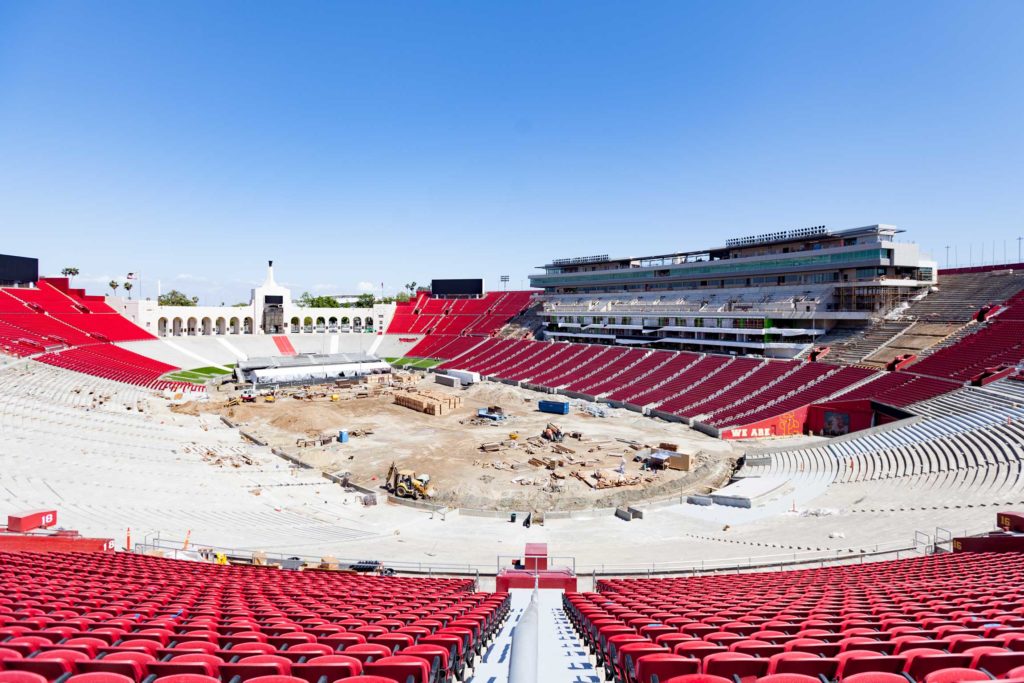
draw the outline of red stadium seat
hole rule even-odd
[[[431,672],[438,672],[441,679],[446,680],[450,679],[454,672],[451,666],[450,651],[440,646],[432,645],[414,645],[403,649],[395,654],[405,656],[413,656],[423,658],[431,668]]]
[[[991,680],[991,677],[984,672],[978,670],[966,668],[949,668],[930,672],[924,679],[924,683],[965,683],[973,681]]]
[[[41,675],[24,671],[0,671],[0,683],[47,683],[47,679]]]
[[[338,654],[314,657],[306,662],[292,665],[292,674],[308,683],[331,683],[336,680],[361,674],[363,669],[363,663],[356,658]]]
[[[77,674],[66,679],[67,683],[134,683],[137,679],[113,672],[101,672],[97,671]]]
[[[393,654],[388,647],[381,645],[366,643],[367,644],[354,645],[345,649],[342,654],[353,657],[364,663],[365,670],[365,664]]]
[[[127,652],[115,652],[105,655],[102,659],[96,660],[84,661],[79,664],[79,670],[85,673],[94,673],[102,672],[119,674],[139,683],[149,674],[149,666],[157,661],[153,655],[143,652]]]
[[[397,681],[412,683],[430,683],[430,667],[421,657],[396,655],[383,657],[365,665],[364,670],[366,674],[392,678]]]
[[[88,655],[80,651],[74,650],[52,650],[41,652],[34,656],[22,659],[7,660],[4,664],[5,668],[14,671],[24,671],[39,674],[51,682],[61,677],[78,671],[78,664],[89,659]]]
[[[758,658],[741,653],[727,652],[712,654],[704,658],[702,665],[703,673],[710,675],[731,679],[740,683],[751,683],[757,679],[768,674],[770,660]]]
[[[696,674],[700,672],[700,662],[695,659],[668,653],[657,653],[639,656],[636,660],[636,682],[641,683],[651,683],[652,677],[657,676],[659,681],[687,674]]]
[[[900,674],[885,672],[864,672],[842,679],[842,683],[908,683],[908,679]]]
[[[220,683],[220,679],[209,676],[194,674],[180,674],[165,676],[155,679],[154,683]]]

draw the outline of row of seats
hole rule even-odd
[[[411,301],[396,304],[396,310],[387,330],[387,334],[434,334],[457,335],[464,334],[493,335],[512,318],[520,314],[530,306],[532,293],[528,291],[490,292],[478,299],[454,299],[432,298],[428,293],[420,292]]]
[[[1015,366],[1024,359],[1024,320],[1009,320],[1000,315],[984,325],[979,331],[965,337],[955,344],[938,351],[910,367],[916,373],[964,381],[968,380],[989,368],[1005,365]]]
[[[655,407],[661,411],[702,421],[719,427],[757,422],[833,395],[879,374],[867,369],[783,360],[761,360],[685,352],[657,351],[572,343],[491,339],[440,365],[440,369],[458,369],[557,390],[561,389],[634,405]],[[954,383],[931,379],[949,392],[958,386]]]
[[[248,681],[265,676],[292,676],[308,683],[322,683],[370,673],[403,683],[433,683],[464,675],[499,629],[509,611],[509,595],[474,592],[472,580],[381,577],[315,571],[292,572],[256,567],[235,567],[186,562],[118,553],[68,554],[0,553],[0,669],[39,675],[51,683],[69,674],[99,672],[126,676],[131,683],[139,683],[155,676],[202,675],[224,683]]]
[[[38,361],[58,367],[98,377],[159,390],[190,391],[196,389],[196,385],[180,382],[173,382],[158,380],[163,374],[177,370],[177,367],[152,359],[111,344],[94,344],[43,354],[36,357]]]
[[[484,337],[472,336],[462,336],[443,334],[433,334],[423,338],[405,354],[406,357],[419,358],[447,359],[456,357],[474,348],[484,341]]]
[[[890,405],[902,407],[925,401],[950,392],[960,387],[962,383],[949,380],[913,374],[917,370],[916,366],[911,372],[892,372],[883,374],[875,379],[842,395],[842,400],[872,399]]]
[[[52,334],[59,337],[68,337],[68,344],[94,343],[98,341],[127,341],[153,339],[153,335],[132,323],[108,306],[100,296],[87,296],[83,290],[69,288],[66,278],[40,280],[34,288],[0,288],[0,316],[11,324],[44,335]],[[51,324],[45,328],[39,326],[46,324],[42,319],[48,320]],[[74,341],[82,336],[86,337],[87,341]]]
[[[896,561],[788,572],[684,578],[599,581],[595,593],[567,593],[562,601],[567,617],[608,675],[620,683],[650,683],[680,676],[716,676],[745,683],[780,674],[810,676],[811,680],[859,682],[858,675],[900,674],[903,681],[941,682],[983,680],[1024,675],[1024,557],[1018,553],[986,554],[951,554]]]
[[[0,288],[0,351],[17,356],[34,356],[41,362],[82,373],[159,390],[194,391],[197,387],[191,384],[158,380],[162,374],[180,369],[175,366],[159,362],[115,346],[112,342],[151,339],[155,338],[110,308],[101,297],[86,295],[83,290],[71,289],[66,279],[41,279],[34,288]]]
[[[970,379],[987,369],[1003,365],[1016,365],[1024,361],[1024,291],[1020,291],[999,307],[997,313],[976,332],[965,337],[953,345],[939,350],[911,367],[915,373],[964,381]]]

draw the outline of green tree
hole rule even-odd
[[[119,284],[116,280],[111,280],[108,284],[112,291],[112,295],[116,295],[116,291],[120,285]]]
[[[374,294],[370,293],[363,293],[358,296],[356,302],[356,307],[363,308],[372,308],[375,302],[375,298]]]
[[[133,285],[130,281],[126,281],[123,285],[124,288],[128,295],[129,300],[131,300],[131,291],[133,287]]]
[[[414,294],[416,292],[416,288],[418,283],[414,281],[406,284],[405,288],[410,294]]]
[[[159,305],[166,306],[195,306],[198,300],[196,297],[190,298],[179,290],[173,289],[159,296],[158,301]]]
[[[400,292],[394,297],[394,301],[403,303],[408,302],[411,298],[409,294],[405,292]]]
[[[340,305],[336,298],[329,296],[314,296],[307,292],[303,292],[298,301],[300,306],[306,308],[339,308]]]
[[[61,272],[62,276],[69,278],[69,282],[76,276],[79,274],[79,269],[76,267],[65,267]]]

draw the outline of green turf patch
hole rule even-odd
[[[231,372],[218,367],[208,366],[186,370],[181,370],[170,373],[165,376],[167,380],[186,382],[196,384],[203,384],[209,379],[230,374]]]
[[[424,358],[410,358],[408,357],[395,360],[396,361],[389,361],[394,367],[404,367],[424,369],[431,368],[444,362],[443,360]]]
[[[183,382],[200,385],[204,384],[206,380],[206,376],[196,376],[186,373],[176,372],[164,376],[165,380]]]
[[[230,371],[218,367],[208,366],[206,367],[197,368],[189,370],[189,372],[206,375],[220,375],[231,374]]]

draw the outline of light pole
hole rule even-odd
[[[1016,238],[1018,242],[1018,263],[1021,263],[1021,245],[1023,238],[1019,236],[1020,237]]]
[[[500,278],[501,283],[502,282],[503,286],[503,290],[507,290],[507,286],[510,279],[510,275],[501,275]]]
[[[948,269],[950,267],[949,256],[950,244],[945,246],[946,254],[946,265]]]

